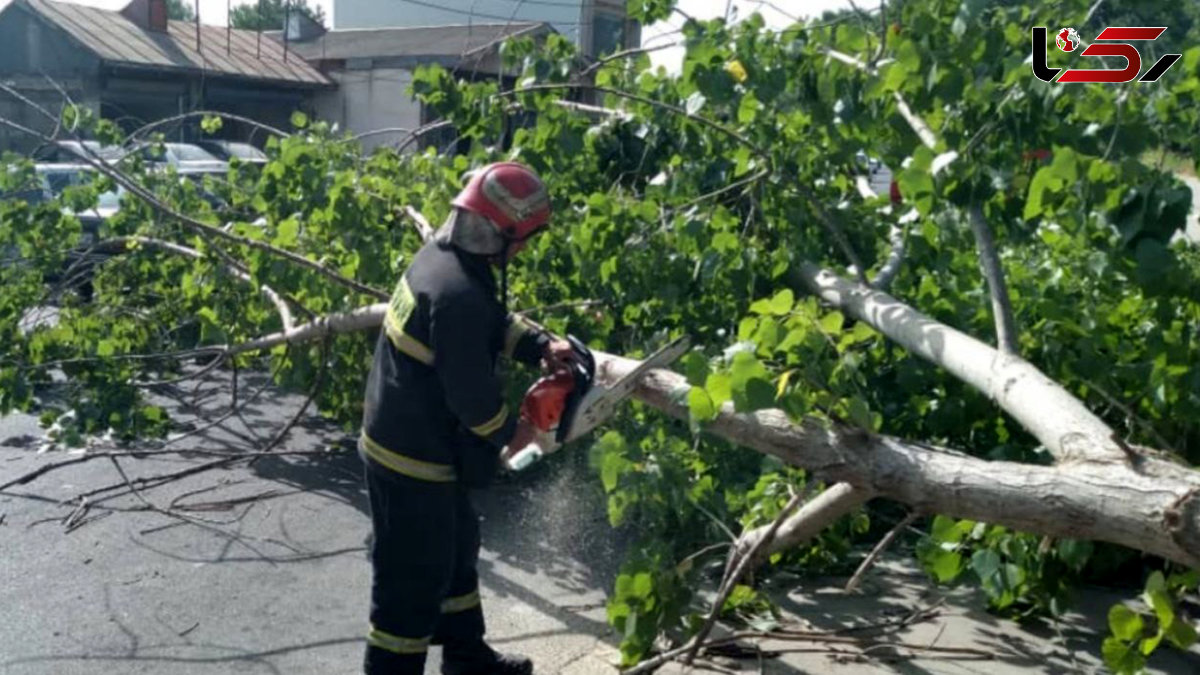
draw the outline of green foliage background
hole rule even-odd
[[[514,308],[593,299],[603,305],[541,317],[552,330],[577,334],[593,346],[635,357],[684,332],[700,347],[680,363],[690,382],[691,425],[672,422],[636,404],[598,435],[588,457],[608,498],[610,521],[640,534],[610,597],[609,622],[623,634],[623,659],[639,660],[663,632],[678,635],[694,628],[699,607],[691,592],[720,552],[690,556],[734,530],[769,523],[794,490],[821,486],[818,478],[702,433],[703,425],[726,401],[743,411],[777,406],[792,415],[840,418],[877,432],[951,446],[990,459],[1048,463],[1045,451],[983,395],[810,297],[788,279],[797,260],[813,260],[852,276],[843,253],[819,219],[838,224],[873,277],[889,254],[888,230],[910,206],[906,259],[891,292],[940,321],[988,341],[994,324],[964,209],[980,204],[1000,246],[1019,325],[1021,354],[1086,402],[1129,441],[1174,453],[1190,465],[1200,460],[1200,253],[1172,237],[1183,227],[1191,194],[1174,176],[1137,159],[1158,147],[1200,157],[1200,58],[1194,9],[1172,2],[1109,3],[1085,25],[1089,0],[1032,3],[935,0],[890,3],[881,43],[878,18],[849,13],[771,34],[756,15],[739,24],[688,20],[681,33],[687,51],[679,77],[651,68],[645,54],[595,64],[587,87],[573,45],[554,35],[541,47],[511,40],[502,49],[519,87],[462,80],[438,66],[419,69],[412,90],[426,105],[452,123],[464,155],[378,149],[364,158],[358,145],[323,122],[294,115],[294,134],[267,144],[271,162],[261,168],[235,163],[225,178],[197,183],[130,163],[125,168],[175,209],[242,236],[300,253],[362,283],[388,290],[420,243],[401,210],[410,205],[440,223],[467,169],[504,158],[526,162],[549,179],[555,227],[525,251],[510,283]],[[179,373],[178,360],[120,358],[239,342],[280,329],[278,316],[254,289],[263,282],[288,293],[311,317],[375,301],[270,253],[207,238],[129,196],[101,237],[139,234],[189,245],[207,254],[197,261],[142,247],[97,270],[94,301],[64,295],[57,325],[25,332],[17,325],[29,308],[44,302],[45,281],[80,235],[79,222],[52,203],[0,200],[0,245],[26,261],[0,268],[0,410],[40,409],[68,441],[111,428],[121,439],[166,433],[171,426],[163,410],[143,403],[136,381]],[[1183,571],[1110,545],[1059,541],[938,517],[916,553],[936,581],[981,583],[995,611],[1023,619],[1061,612],[1078,582],[1144,578],[1169,600],[1149,604],[1157,612],[1196,584]],[[1031,26],[1075,25],[1086,38],[1120,16],[1134,25],[1165,25],[1185,56],[1158,84],[1066,86],[1037,81],[1027,63]],[[338,335],[329,346],[297,345],[237,358],[239,365],[271,368],[280,384],[308,389],[323,366],[329,371],[316,400],[323,414],[355,430],[374,334]],[[819,572],[852,568],[851,546],[890,525],[861,511],[773,563]],[[1161,612],[1159,633],[1116,609],[1109,664],[1131,670],[1164,639],[1184,647],[1192,639]],[[900,209],[857,197],[860,150],[894,168],[905,203]],[[936,152],[925,148],[896,110],[899,93],[940,138]],[[0,192],[17,192],[32,180],[29,164],[10,156]],[[668,0],[631,0],[631,14],[649,19],[670,15]],[[760,598],[746,586],[725,609],[763,616]],[[221,270],[225,254],[245,264],[255,283],[239,284]],[[876,76],[827,57],[830,47],[875,63]],[[586,114],[558,104],[563,98],[619,110],[617,115]],[[113,126],[81,112],[82,127],[117,141]],[[933,176],[936,153],[960,152],[952,168]],[[103,182],[64,197],[82,209]],[[1051,49],[1052,68],[1070,60]]]

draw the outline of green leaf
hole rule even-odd
[[[290,121],[292,126],[298,129],[304,129],[308,124],[308,118],[306,114],[300,111],[295,111],[291,114]]]
[[[752,304],[750,308],[751,312],[762,315],[769,315],[780,316],[788,314],[792,309],[794,302],[794,295],[792,290],[785,288],[775,294],[772,298],[759,300]]]
[[[1187,650],[1197,641],[1197,633],[1193,626],[1184,619],[1180,617],[1171,623],[1165,632],[1166,639],[1175,647],[1182,650]]]
[[[682,359],[683,369],[689,383],[695,386],[702,386],[709,373],[709,364],[701,352],[693,351],[686,354]]]
[[[729,374],[723,373],[713,373],[708,376],[705,386],[705,389],[714,406],[718,408],[732,398],[732,379]]]
[[[972,555],[971,562],[972,569],[982,582],[986,584],[998,581],[1002,564],[1002,560],[998,553],[990,549],[982,549],[977,551]]]
[[[1141,616],[1128,607],[1122,604],[1116,604],[1110,608],[1108,616],[1109,627],[1112,635],[1123,641],[1132,641],[1141,637],[1144,627],[1144,623]]]
[[[279,223],[277,235],[274,242],[276,246],[287,248],[293,246],[296,242],[299,232],[299,222],[292,218],[289,218]]]
[[[931,535],[936,541],[951,544],[958,544],[971,530],[976,522],[968,520],[957,521],[944,515],[936,515],[931,526]]]
[[[602,462],[601,475],[602,482],[606,492],[612,492],[617,486],[620,477],[629,462],[620,455],[613,453],[604,455]]]
[[[648,572],[640,572],[634,576],[631,587],[630,593],[633,597],[642,598],[648,598],[652,594],[654,587],[653,578]]]
[[[1044,168],[1038,171],[1030,183],[1023,212],[1023,219],[1028,220],[1041,216],[1045,208],[1043,202],[1045,192],[1058,184],[1057,179]]]
[[[698,421],[709,421],[716,417],[718,409],[709,394],[702,388],[694,386],[689,390],[688,397],[688,404],[690,413],[693,418]]]
[[[1141,639],[1140,644],[1140,651],[1143,656],[1148,656],[1154,652],[1161,643],[1166,633],[1161,629],[1154,635]]]
[[[770,382],[763,378],[755,377],[746,382],[745,390],[745,394],[748,406],[746,412],[765,409],[773,407],[775,403],[775,389]]]
[[[819,323],[822,330],[829,335],[835,335],[841,332],[844,321],[844,317],[840,311],[832,311],[823,316]]]
[[[770,375],[761,362],[749,351],[741,351],[734,355],[730,370],[730,383],[732,388],[737,389],[744,388],[746,383],[753,378],[769,379]]]
[[[1064,539],[1057,542],[1056,549],[1058,556],[1066,565],[1077,572],[1082,571],[1091,557],[1094,547],[1091,541],[1081,540]]]
[[[752,90],[743,96],[739,105],[737,115],[738,122],[741,124],[749,124],[754,122],[762,105],[755,96]]]
[[[216,133],[223,127],[223,121],[221,117],[217,116],[205,116],[202,120],[200,125],[204,133],[212,135]]]
[[[1145,660],[1143,656],[1129,645],[1114,637],[1105,638],[1102,648],[1102,652],[1105,663],[1109,668],[1119,675],[1131,675],[1141,670],[1145,664]]]
[[[848,413],[852,422],[861,427],[868,430],[873,430],[874,426],[870,406],[865,400],[858,396],[855,396],[849,399],[848,406]]]
[[[928,170],[919,169],[915,160],[913,165],[901,171],[896,175],[896,179],[905,201],[913,203],[922,217],[930,214],[933,208],[935,199],[933,176]],[[920,149],[926,149],[922,145]]]
[[[959,553],[948,551],[940,551],[932,558],[931,570],[939,583],[946,583],[952,581],[958,576],[962,569],[962,557]]]
[[[112,356],[115,352],[115,344],[112,340],[106,339],[102,339],[97,343],[96,354],[99,357],[107,357]]]
[[[1155,613],[1161,626],[1169,626],[1176,620],[1175,610],[1172,601],[1165,590],[1157,589],[1144,591],[1143,597],[1147,603]],[[1160,574],[1158,571],[1154,574]]]

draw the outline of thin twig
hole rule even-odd
[[[268,132],[277,136],[286,138],[291,134],[253,119],[225,112],[209,111],[194,111],[166,118],[147,124],[133,131],[128,137],[128,141],[134,141],[142,135],[156,128],[175,122],[197,117],[216,117],[230,120],[246,124]]]
[[[854,268],[856,277],[862,284],[869,284],[864,266],[861,259],[853,247],[849,239],[838,223],[820,206],[814,194],[798,182],[793,189],[800,194],[803,199],[817,217],[818,221],[823,225],[843,252],[847,259]]]
[[[1181,454],[1147,421],[1136,413],[1132,408],[1109,393],[1094,382],[1086,378],[1080,377],[1081,381],[1089,387],[1093,389],[1111,405],[1117,408],[1127,416],[1129,420],[1143,427],[1163,449],[1169,451],[1178,456]]]
[[[406,205],[403,210],[413,224],[423,242],[428,242],[434,235],[434,229],[426,218],[415,208],[410,205]]]
[[[801,503],[804,495],[795,493],[776,517],[764,535],[743,556],[724,583],[703,626],[693,638],[684,663],[691,664],[701,644],[705,640],[715,624],[727,599],[738,582],[754,562],[760,549],[772,540],[780,526]],[[736,547],[731,554],[731,563],[736,555]]]
[[[713,640],[703,645],[707,649],[730,644],[744,639],[769,639],[790,642],[823,642],[833,644],[862,645],[864,649],[880,648],[885,646],[909,649],[916,651],[964,655],[987,659],[995,658],[995,654],[989,651],[967,647],[943,647],[899,641],[876,641],[869,638],[846,637],[837,635],[832,631],[813,632],[807,633],[772,631],[738,631],[726,637]],[[655,669],[664,664],[685,654],[692,647],[688,645],[673,649],[646,660],[623,672],[623,675],[638,675]],[[796,651],[787,649],[773,649],[772,652],[781,653]]]
[[[517,310],[513,313],[522,315],[531,314],[542,314],[569,309],[584,308],[608,305],[607,301],[592,299],[587,300],[569,301],[540,306],[525,308]]]
[[[196,372],[179,376],[179,377],[167,380],[143,381],[137,381],[131,382],[131,386],[142,388],[156,387],[177,384],[194,379],[202,378],[209,373],[222,365],[228,356],[228,353],[220,353],[208,364]]]
[[[709,510],[697,501],[689,500],[692,505],[696,507],[699,511],[707,517],[723,531],[729,538],[731,542],[737,542],[737,535],[719,518]]]
[[[919,512],[914,510],[909,513],[882,538],[860,565],[846,585],[844,590],[848,593],[855,591],[864,575],[876,561],[879,556],[891,543],[900,531],[904,529],[919,517]]]

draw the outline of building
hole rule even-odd
[[[133,0],[120,12],[48,0],[11,0],[0,12],[0,80],[55,114],[62,108],[65,95],[115,121],[129,131],[144,124],[195,110],[215,110],[240,115],[286,129],[293,110],[312,111],[315,95],[337,85],[297,54],[288,54],[283,45],[257,33],[167,19],[165,0]],[[29,106],[0,91],[0,116],[39,130],[50,131],[55,125]],[[25,135],[0,125],[0,148],[27,150],[37,144]],[[223,135],[247,139],[249,130],[227,123]],[[195,126],[177,128],[175,137],[183,141]]]
[[[502,72],[499,47],[506,39],[523,37],[539,40],[554,31],[547,23],[472,24],[392,28],[339,29],[327,31],[298,14],[285,33],[276,30],[270,37],[287,45],[289,53],[302,57],[338,85],[336,89],[318,93],[314,99],[314,108],[318,118],[339,124],[339,129],[355,134],[371,134],[360,139],[365,150],[402,141],[409,131],[435,119],[409,92],[415,70],[422,65],[439,64],[460,77],[471,79],[498,79],[507,86],[514,86],[513,77]],[[444,133],[432,135],[424,140],[435,145],[451,142],[455,134],[447,129]]]
[[[573,40],[585,56],[598,56],[641,45],[640,27],[636,21],[628,19],[624,0],[459,0],[333,0],[332,21],[335,30],[371,28],[382,26],[401,27],[465,24],[508,24],[534,22],[547,22],[559,33]]]

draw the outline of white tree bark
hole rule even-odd
[[[786,519],[775,534],[774,539],[767,544],[760,555],[766,556],[801,545],[841,518],[867,502],[875,495],[871,489],[854,487],[848,483],[838,483],[829,487],[801,507],[797,512]],[[761,538],[765,536],[770,526],[764,525],[745,532],[739,537],[735,545],[736,555],[743,555],[754,547]]]
[[[925,512],[994,523],[1017,530],[1051,536],[1113,542],[1195,567],[1200,564],[1200,474],[1172,464],[1173,470],[1138,470],[1121,463],[1077,463],[1050,467],[980,460],[949,449],[927,446],[809,420],[794,425],[781,410],[765,410],[739,415],[728,402],[705,430],[804,468],[826,481],[843,482],[877,496],[893,499]],[[686,394],[690,387],[683,375],[656,369],[645,377],[635,393],[639,399],[672,416],[687,420]],[[630,371],[638,362],[597,352],[599,378],[609,382]],[[851,505],[834,496],[829,499],[844,508]]]
[[[906,349],[939,366],[990,397],[1032,434],[1060,461],[1124,462],[1128,455],[1116,441],[1112,430],[1077,399],[1031,364],[1015,355],[1006,355],[976,339],[938,322],[887,294],[839,277],[830,271],[806,261],[798,264],[795,279],[821,298],[853,317],[870,325]]]

